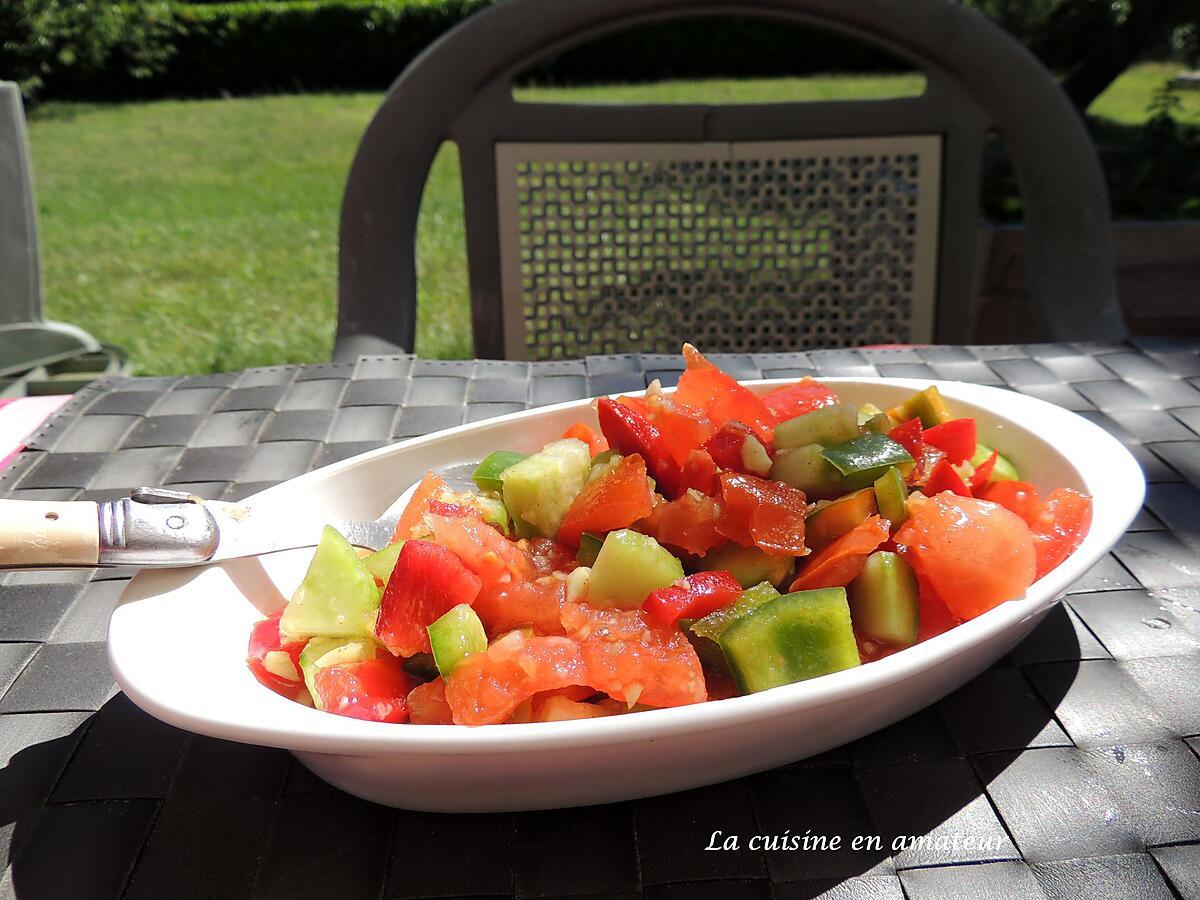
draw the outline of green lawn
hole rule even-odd
[[[40,212],[45,299],[48,316],[78,324],[104,340],[127,348],[139,374],[192,373],[329,358],[335,318],[337,219],[344,179],[357,143],[379,100],[379,95],[311,95],[114,105],[47,104],[35,111],[30,126]],[[423,205],[418,249],[419,301],[417,353],[429,357],[472,356],[457,158],[450,147],[436,161]],[[838,77],[521,91],[522,100],[563,97],[602,102],[711,100],[715,102],[894,96],[920,92],[919,76]],[[1126,75],[1095,103],[1092,113],[1125,124],[1141,122],[1152,93],[1175,69],[1144,65]],[[1200,124],[1200,92],[1186,93],[1183,120]]]

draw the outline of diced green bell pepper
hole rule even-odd
[[[472,479],[481,490],[499,494],[504,486],[501,477],[504,471],[516,463],[526,458],[527,455],[513,451],[499,450],[491,453],[482,460],[472,474]]]
[[[889,467],[896,466],[903,472],[911,471],[915,463],[912,457],[905,448],[885,435],[874,432],[868,432],[850,441],[824,450],[823,455],[844,477],[847,488],[856,489],[872,485]]]
[[[797,592],[778,597],[734,620],[717,638],[736,681],[745,692],[757,692],[858,666],[860,659],[844,588],[839,587]]]
[[[485,651],[488,647],[487,636],[481,621],[469,604],[459,604],[448,611],[427,627],[433,657],[438,670],[443,677],[448,677],[464,658],[471,654]]]
[[[805,543],[814,552],[818,552],[870,516],[879,512],[874,491],[870,488],[865,488],[825,504],[808,515],[805,526]]]
[[[896,646],[908,646],[916,642],[920,623],[920,606],[917,580],[911,568],[898,554],[879,550],[868,557],[861,573],[848,587],[848,596],[851,616],[854,626],[862,636]]]
[[[579,564],[585,566],[593,566],[604,542],[604,536],[588,532],[583,532],[580,537],[579,547],[577,553],[576,559]]]
[[[719,609],[692,623],[690,630],[699,636],[715,641],[731,623],[741,616],[772,600],[781,596],[774,586],[765,581],[748,589],[729,606]]]
[[[850,440],[859,434],[857,409],[847,404],[838,404],[817,409],[776,425],[774,433],[776,449],[796,448],[812,444],[831,446]]]

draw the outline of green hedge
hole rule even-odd
[[[254,2],[173,4],[173,51],[163,66],[148,76],[120,66],[82,77],[70,70],[47,78],[45,96],[112,99],[126,97],[191,96],[325,90],[379,90],[387,87],[415,55],[465,16],[490,4],[491,0],[258,0]],[[859,44],[826,33],[749,19],[699,19],[642,28],[597,41],[539,65],[529,76],[536,82],[638,81],[667,78],[770,76],[828,71],[884,71],[898,68],[895,62]]]

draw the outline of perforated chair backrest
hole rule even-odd
[[[536,359],[633,350],[676,351],[682,339],[702,340],[709,349],[756,351],[892,341],[966,341],[979,230],[978,191],[983,146],[989,127],[1000,129],[1021,184],[1029,238],[1029,282],[1036,316],[1047,338],[1112,338],[1123,333],[1112,268],[1106,191],[1093,149],[1077,114],[1040,64],[998,27],[947,0],[855,0],[755,0],[739,4],[701,0],[505,0],[461,23],[412,63],[393,86],[364,136],[350,174],[342,210],[339,282],[339,346],[361,346],[365,334],[411,349],[415,322],[415,233],[421,190],[433,156],[446,138],[458,144],[462,168],[475,351],[480,356]],[[700,15],[758,16],[831,30],[877,47],[924,73],[923,95],[884,100],[805,103],[610,106],[517,102],[512,94],[513,77],[549,56],[609,33],[645,24]]]

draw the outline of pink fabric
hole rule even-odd
[[[6,469],[9,464],[25,447],[24,441],[38,430],[42,424],[71,399],[70,395],[44,396],[16,398],[0,400],[0,470]]]

